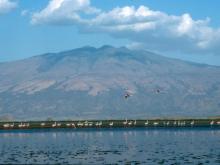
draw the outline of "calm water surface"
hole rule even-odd
[[[171,129],[109,129],[105,130],[101,129],[73,130],[64,129],[56,130],[45,130],[9,131],[0,131],[0,164],[53,164],[57,163],[64,164],[151,164],[210,164],[214,165],[220,164],[220,130],[218,129],[205,128]]]

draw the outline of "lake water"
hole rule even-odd
[[[50,130],[43,130],[10,131],[0,131],[0,164],[5,164],[9,163],[18,164],[53,164],[57,163],[64,164],[146,164],[210,164],[214,165],[220,164],[220,129],[202,128],[188,128],[178,129],[174,128],[158,129],[138,129],[97,129],[75,130],[68,129]]]

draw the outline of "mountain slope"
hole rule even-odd
[[[91,47],[85,47],[64,52],[56,53],[50,53],[18,61],[4,63],[0,63],[0,112],[1,116],[9,116],[15,119],[44,119],[51,117],[58,119],[88,119],[102,118],[106,119],[115,118],[127,118],[172,117],[176,116],[193,117],[215,116],[220,114],[220,68],[212,66],[192,63],[168,58],[145,51],[135,51],[124,48],[116,48],[109,46],[104,46],[98,49]],[[127,93],[132,96],[126,99],[123,97]]]

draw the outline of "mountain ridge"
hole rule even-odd
[[[52,117],[56,119],[65,119],[69,117],[75,119],[79,117],[83,119],[109,118],[109,117],[122,119],[128,117],[132,118],[149,117],[169,117],[176,116],[193,117],[197,116],[199,117],[219,115],[220,102],[218,101],[220,97],[220,67],[200,64],[165,57],[148,51],[138,50],[131,50],[123,47],[117,48],[106,45],[99,48],[89,47],[88,46],[76,49],[54,53],[47,53],[22,60],[4,63],[0,64],[0,104],[0,116],[8,115],[16,119],[44,119],[48,117]],[[130,93],[131,97],[124,99],[125,93]]]

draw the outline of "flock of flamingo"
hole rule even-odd
[[[81,128],[86,127],[84,128],[95,127],[112,127],[115,125],[114,124],[119,127],[120,126],[129,127],[133,126],[134,128],[136,125],[141,126],[146,126],[144,127],[151,126],[176,126],[180,127],[189,126],[193,126],[195,125],[195,121],[194,120],[188,121],[181,120],[163,121],[150,121],[148,120],[143,123],[143,121],[140,123],[138,125],[136,120],[127,120],[127,119],[123,121],[115,121],[109,121],[105,122],[101,121],[88,121],[68,122],[64,122],[66,123],[58,122],[42,122],[40,123],[40,127],[45,128],[43,127],[55,128],[64,127]],[[3,128],[25,128],[29,128],[31,125],[31,123],[26,122],[22,122],[15,125],[15,123],[7,123],[3,124]],[[209,121],[209,125],[211,126],[215,125],[220,126],[220,121],[216,121],[212,120],[213,121]]]

